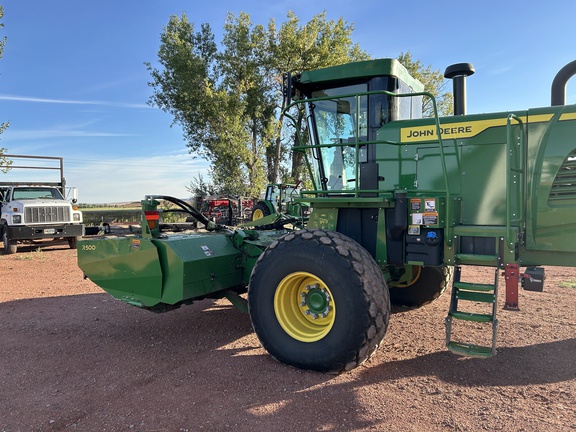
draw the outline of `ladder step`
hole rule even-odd
[[[496,304],[498,289],[499,268],[495,268],[494,284],[465,282],[461,282],[461,266],[455,268],[450,306],[446,320],[446,345],[449,350],[460,355],[485,358],[495,355],[498,321],[496,317]],[[452,334],[452,327],[454,319],[462,320],[470,322],[486,323],[480,326],[461,324],[457,325],[469,329],[470,337],[475,339],[483,345],[487,335],[482,338],[481,334],[487,331],[491,331],[491,346],[484,346],[471,343],[457,342],[451,340]],[[458,309],[462,301],[476,302],[475,306],[479,307],[479,303],[485,303],[489,304],[479,309],[491,309],[489,313],[465,312]],[[463,255],[467,259],[489,259],[499,259],[495,256],[483,255]]]
[[[459,289],[463,289],[469,291],[479,291],[486,292],[493,291],[495,290],[495,286],[491,284],[487,284],[469,283],[465,282],[455,281],[453,284],[453,286]]]
[[[494,265],[498,264],[499,256],[497,255],[491,255],[469,254],[456,254],[455,256],[456,262],[461,263],[481,265]]]
[[[468,321],[481,322],[492,322],[495,318],[490,314],[481,314],[473,313],[458,311],[454,311],[450,310],[448,314],[452,317],[459,319]]]
[[[492,303],[495,301],[495,295],[492,293],[479,292],[471,291],[458,290],[455,295],[458,300],[465,300],[477,302]]]
[[[447,345],[448,349],[456,354],[468,356],[473,357],[480,357],[484,358],[491,357],[495,354],[495,349],[494,351],[492,347],[488,347],[451,341]]]

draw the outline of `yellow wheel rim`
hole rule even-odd
[[[260,219],[264,217],[264,214],[262,210],[260,209],[256,209],[252,214],[252,220],[256,220]]]
[[[394,284],[389,285],[395,288],[406,288],[412,285],[418,281],[420,277],[422,268],[421,266],[412,266],[412,275],[410,279],[407,281]]]
[[[320,340],[328,334],[335,321],[336,308],[332,294],[324,282],[312,274],[304,272],[295,272],[285,277],[277,287],[274,299],[274,311],[281,326],[291,337],[302,342],[314,342]]]

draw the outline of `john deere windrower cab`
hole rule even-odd
[[[506,308],[518,308],[518,283],[527,289],[542,290],[543,265],[573,266],[576,262],[576,106],[564,104],[562,91],[567,81],[576,71],[576,61],[559,72],[553,87],[553,106],[514,112],[465,115],[464,78],[474,72],[470,64],[449,66],[444,76],[454,79],[456,116],[421,118],[423,100],[436,103],[395,59],[382,59],[337,66],[286,77],[286,96],[292,100],[286,112],[300,136],[295,151],[304,152],[313,186],[294,200],[309,203],[313,209],[305,229],[280,231],[229,229],[205,220],[186,204],[169,197],[149,197],[143,201],[143,235],[82,241],[79,251],[79,264],[89,278],[116,297],[135,306],[161,311],[204,298],[226,297],[242,307],[246,290],[249,315],[262,345],[278,360],[301,368],[337,372],[351,369],[369,358],[383,339],[389,322],[390,302],[412,307],[419,307],[441,296],[454,272],[451,302],[446,320],[446,342],[449,349],[460,354],[483,357],[495,354],[499,273],[504,272],[506,283]],[[170,199],[205,225],[205,232],[169,235],[157,230],[157,198]],[[494,268],[494,278],[482,284],[465,281],[466,267],[472,264]],[[461,340],[457,325],[486,326],[479,340]],[[304,109],[309,121],[303,126],[290,113]]]

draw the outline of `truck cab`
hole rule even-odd
[[[71,200],[65,198],[65,182],[62,175],[59,182],[0,182],[0,203],[1,207],[0,224],[0,232],[4,254],[16,253],[19,245],[32,244],[41,240],[52,239],[56,240],[65,239],[71,248],[77,248],[77,239],[84,235],[84,229],[82,213],[76,205],[77,195],[74,187]],[[40,159],[44,161],[45,157],[5,155],[7,157]],[[11,169],[24,168],[31,168],[14,165]]]

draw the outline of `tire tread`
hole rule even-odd
[[[269,246],[260,256],[253,270],[250,280],[251,285],[261,266],[266,266],[271,255],[279,253],[290,242],[304,242],[330,248],[334,254],[338,254],[349,262],[349,267],[357,276],[363,291],[364,300],[366,304],[364,315],[357,318],[364,324],[364,331],[362,335],[358,335],[358,341],[354,350],[347,353],[340,363],[330,365],[328,372],[336,374],[353,369],[359,366],[367,360],[376,352],[386,333],[390,314],[390,297],[383,274],[371,255],[364,248],[351,238],[337,232],[316,229],[316,230],[303,230],[285,235]]]

